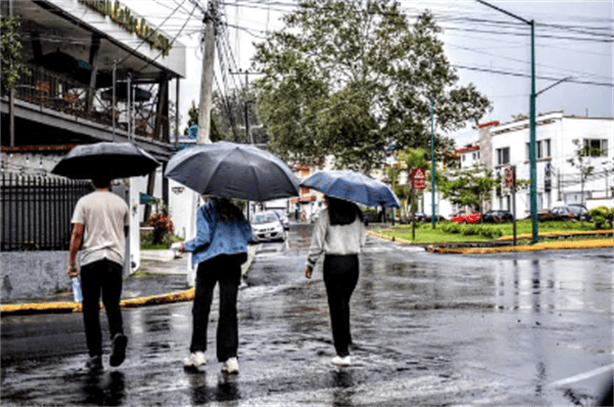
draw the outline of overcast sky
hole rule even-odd
[[[559,80],[570,78],[537,96],[537,113],[562,111],[566,114],[596,117],[614,117],[613,104],[613,1],[533,1],[529,2],[491,1],[488,3],[526,20],[535,22],[536,92],[541,91]],[[491,100],[494,110],[480,120],[484,122],[497,120],[503,123],[510,121],[512,115],[529,113],[531,44],[529,24],[475,1],[401,1],[401,6],[412,22],[425,9],[431,10],[440,26],[444,29],[443,39],[447,58],[456,67],[461,84],[472,83]],[[221,2],[226,27],[221,35],[226,49],[223,59],[228,69],[249,69],[253,49],[252,42],[262,42],[267,31],[280,30],[284,25],[278,20],[281,15],[290,11],[295,3],[291,1],[242,0]],[[195,0],[154,1],[148,0],[123,0],[135,11],[145,16],[156,25],[167,19],[161,28],[186,45],[188,65],[186,80],[182,80],[181,111],[184,119],[193,100],[198,105],[203,52],[198,45],[202,28],[202,11],[194,8]],[[218,60],[218,86],[234,87],[244,83],[244,75],[219,75]],[[457,143],[459,147],[472,139],[469,125],[466,130],[458,133]],[[199,4],[206,6],[205,0],[198,0]]]

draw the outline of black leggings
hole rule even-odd
[[[324,260],[323,275],[327,293],[334,343],[337,354],[342,357],[348,356],[349,352],[348,348],[352,341],[350,330],[350,308],[349,304],[351,296],[357,284],[359,273],[359,266],[358,255],[331,255],[327,254]]]

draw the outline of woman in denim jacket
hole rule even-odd
[[[241,264],[247,260],[247,246],[252,237],[251,227],[239,208],[226,199],[212,197],[209,202],[202,206],[197,213],[197,236],[181,246],[181,251],[192,252],[192,267],[198,263],[193,311],[193,331],[189,355],[184,361],[185,368],[196,367],[206,364],[205,352],[207,347],[207,328],[215,284],[219,283],[220,291],[219,319],[217,333],[217,358],[222,364],[222,371],[229,373],[238,373],[239,369],[237,357],[238,342],[237,311],[237,295],[241,277]]]

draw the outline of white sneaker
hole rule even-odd
[[[351,365],[351,358],[349,355],[344,357],[337,356],[332,359],[332,363],[337,366],[346,367]]]
[[[190,355],[184,359],[183,363],[185,367],[198,367],[206,364],[206,356],[204,352],[200,351],[195,351],[197,352],[190,353]]]
[[[227,360],[227,361],[223,362],[221,367],[221,371],[224,372],[232,374],[238,374],[239,372],[239,367],[238,360],[236,357],[232,357]]]

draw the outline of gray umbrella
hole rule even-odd
[[[197,145],[183,150],[175,154],[168,163],[165,176],[178,182],[201,194],[263,202],[269,200],[295,196],[299,196],[299,183],[289,167],[281,159],[270,153],[253,146],[226,142],[215,142],[217,143]]]
[[[90,179],[101,177],[112,179],[146,175],[155,170],[160,164],[154,157],[137,146],[127,142],[123,143],[100,142],[93,144],[81,145],[74,148],[54,167],[51,173],[68,177],[74,179]]]

